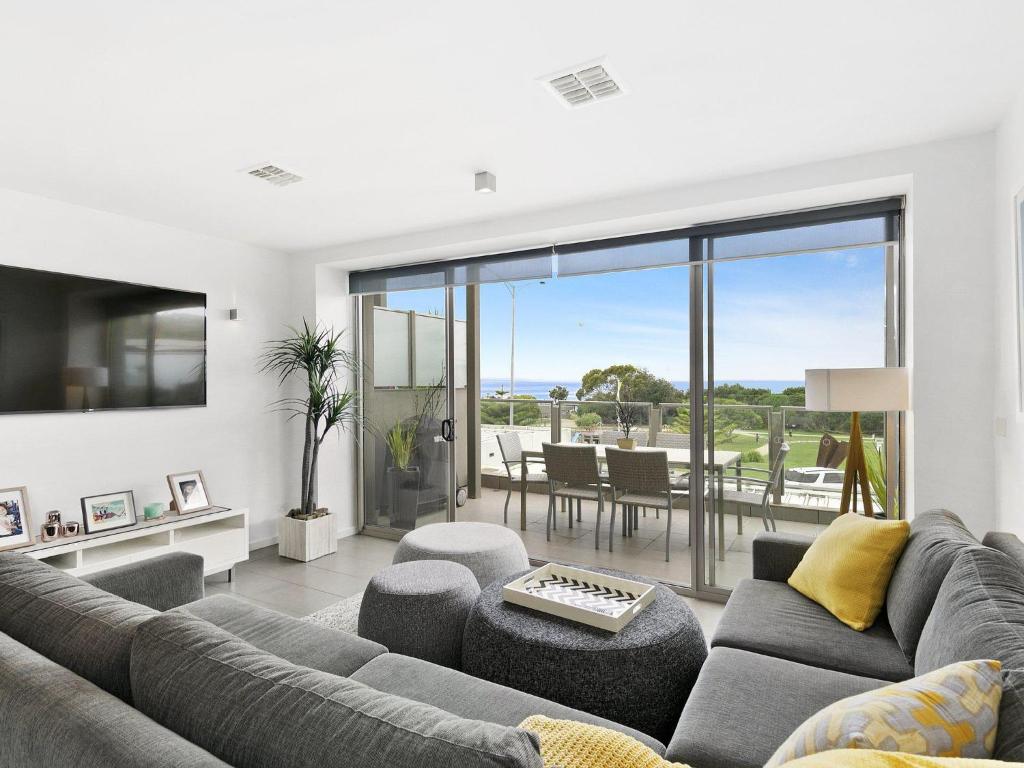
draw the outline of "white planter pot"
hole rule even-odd
[[[306,562],[337,552],[338,546],[337,516],[332,513],[312,520],[305,521],[289,517],[279,518],[279,556]]]

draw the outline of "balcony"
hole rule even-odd
[[[789,450],[783,458],[784,471],[769,496],[778,531],[816,535],[838,514],[849,414],[807,412],[804,408],[722,404],[713,407],[714,450],[729,455],[729,463],[717,475],[707,474],[707,485],[719,491],[714,524],[706,524],[707,582],[727,588],[751,574],[752,537],[763,529],[761,489],[748,479],[764,480],[785,443]],[[540,451],[543,442],[614,444],[620,436],[614,418],[614,403],[603,401],[514,400],[487,398],[481,400],[479,449],[481,480],[480,495],[459,508],[458,519],[500,523],[520,533],[532,557],[619,568],[681,584],[689,584],[694,551],[689,538],[689,511],[675,510],[669,544],[670,560],[665,562],[665,514],[643,509],[633,536],[624,538],[617,529],[614,552],[608,553],[608,517],[602,521],[601,549],[594,550],[596,504],[584,502],[582,514],[569,529],[567,511],[558,511],[559,524],[549,543],[545,537],[547,490],[543,484],[532,484],[526,496],[526,530],[520,530],[520,495],[517,487],[510,495],[497,435],[514,430],[526,450]],[[688,403],[634,403],[640,415],[633,434],[639,445],[690,448]],[[865,452],[884,467],[884,430],[865,430]],[[885,488],[880,485],[871,490],[876,508],[885,509]],[[508,502],[508,520],[505,524],[506,498]]]

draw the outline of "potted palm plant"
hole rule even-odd
[[[392,465],[385,470],[388,477],[391,503],[390,526],[408,530],[415,527],[419,501],[420,481],[420,468],[411,464],[416,447],[419,419],[410,419],[398,422],[386,433],[384,439],[392,460]]]
[[[289,418],[302,418],[305,427],[301,468],[301,495],[298,505],[279,521],[279,552],[281,556],[306,562],[337,551],[337,517],[317,504],[317,472],[321,446],[330,433],[348,431],[359,424],[358,396],[343,377],[356,371],[355,357],[342,345],[343,333],[317,324],[312,326],[304,319],[302,329],[291,328],[289,337],[269,342],[261,359],[262,371],[275,375],[281,387],[294,378],[301,380],[302,394],[297,397],[284,398],[274,403],[275,407],[289,414]]]

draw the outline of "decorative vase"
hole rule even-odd
[[[617,444],[618,448],[626,450],[634,450],[636,447],[636,440],[632,438],[617,438]]]
[[[291,517],[283,517],[279,519],[279,555],[285,557],[303,562],[307,562],[337,552],[338,545],[337,516],[324,510],[317,510],[325,513],[321,516],[307,520],[302,520]]]
[[[420,468],[411,466],[404,469],[396,467],[389,467],[386,471],[389,479],[390,501],[390,527],[405,530],[413,530],[416,525],[420,491]]]

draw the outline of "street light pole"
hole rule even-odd
[[[515,352],[516,332],[515,328],[516,324],[516,298],[515,287],[505,282],[506,288],[510,291],[511,297],[511,345],[510,368],[510,385],[509,398],[510,402],[509,411],[509,426],[514,426],[514,406],[515,384]]]

